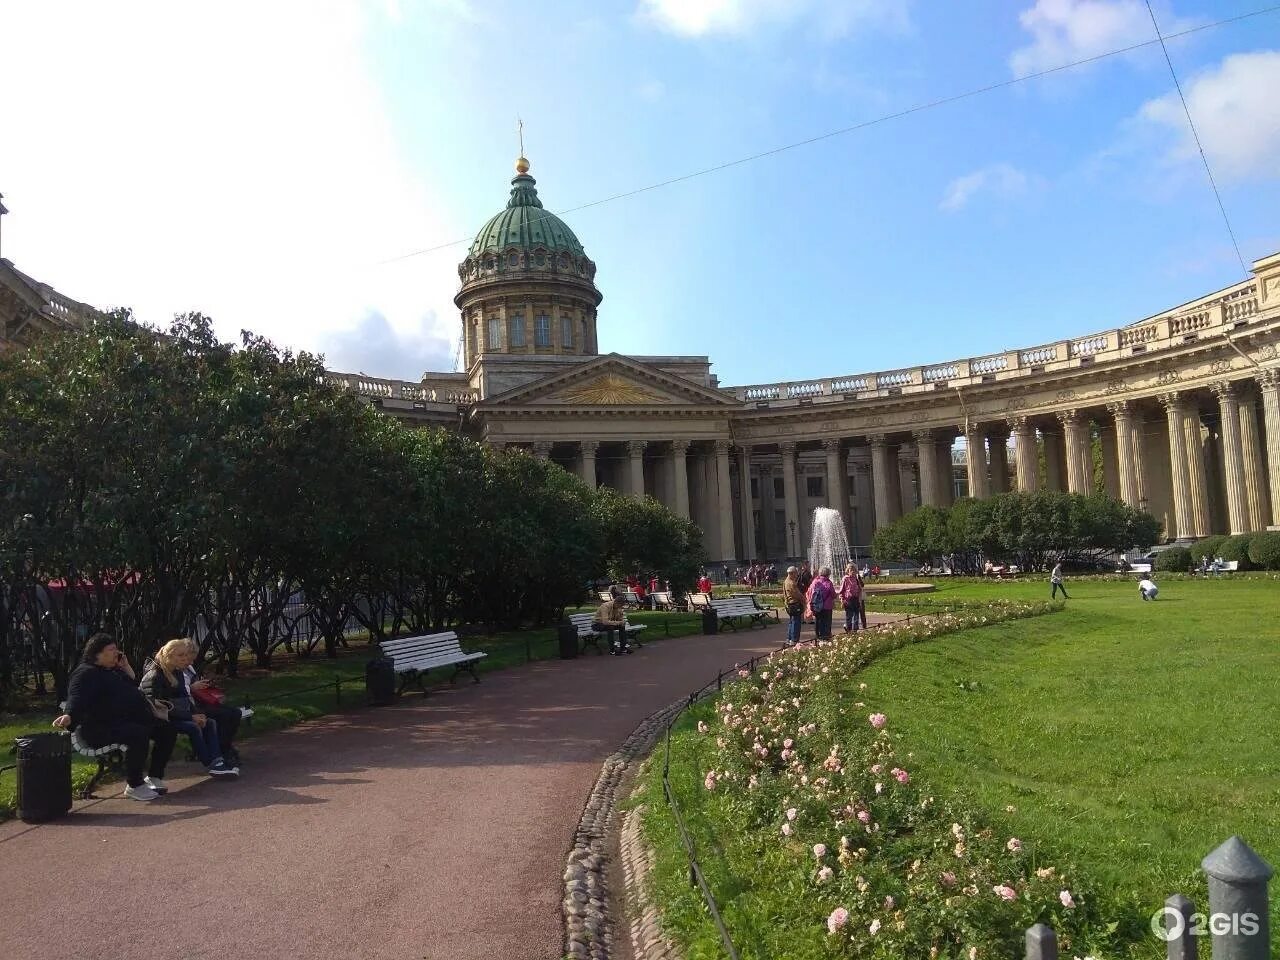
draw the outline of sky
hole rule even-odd
[[[323,353],[331,369],[408,379],[456,366],[460,324],[452,302],[467,241],[507,201],[519,119],[544,206],[564,216],[598,266],[600,349],[630,355],[708,355],[723,386],[881,371],[1034,345],[1127,324],[1244,278],[1143,0],[552,0],[534,4],[509,0],[230,0],[222,4],[0,0],[0,189],[6,206],[0,256],[71,297],[102,307],[127,306],[153,324],[190,309],[209,314],[226,340],[249,328],[289,348]],[[1270,0],[1152,0],[1156,17],[1167,43],[1245,264],[1280,248],[1280,9],[1213,27],[1208,25],[1270,6]],[[1031,75],[1140,44],[1148,45],[1043,77]],[[989,92],[915,109],[990,86]]]

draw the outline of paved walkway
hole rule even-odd
[[[395,706],[317,720],[246,744],[245,775],[233,783],[190,777],[192,763],[170,766],[171,795],[149,805],[115,798],[83,806],[63,821],[34,827],[14,821],[0,825],[0,958],[7,960],[119,960],[239,960],[243,958],[378,960],[558,960],[561,956],[561,878],[574,827],[603,761],[645,717],[737,662],[780,645],[785,627],[664,640],[625,658],[587,656],[574,661],[546,661],[488,675],[479,686],[464,682],[426,697],[407,695]]]

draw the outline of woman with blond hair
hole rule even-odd
[[[167,641],[146,665],[140,688],[151,701],[168,700],[172,705],[169,711],[169,722],[180,733],[186,733],[190,738],[198,758],[210,775],[217,777],[238,775],[238,768],[230,765],[224,760],[216,721],[204,713],[191,697],[188,669],[193,665],[197,652],[196,645],[188,638]]]

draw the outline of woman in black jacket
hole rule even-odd
[[[125,759],[127,784],[124,794],[128,798],[143,801],[153,800],[168,789],[162,779],[176,740],[176,730],[166,722],[158,720],[145,696],[138,688],[133,668],[113,637],[105,633],[97,633],[88,640],[80,663],[70,676],[66,712],[53,721],[55,727],[80,731],[84,742],[94,748],[117,742],[126,746]],[[149,768],[147,762],[149,741],[154,741]]]
[[[216,777],[238,775],[239,769],[225,761],[217,721],[192,700],[187,670],[194,662],[197,651],[194,642],[186,638],[172,640],[163,645],[152,660],[146,664],[140,687],[142,693],[152,701],[165,700],[172,704],[169,714],[169,723],[179,733],[186,733],[190,738],[195,752],[209,774]]]

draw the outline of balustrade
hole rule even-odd
[[[922,374],[922,378],[924,382],[932,382],[949,380],[959,376],[959,366],[955,363],[946,364],[924,368]]]
[[[1158,338],[1158,329],[1155,323],[1142,326],[1122,328],[1119,332],[1119,344],[1120,348],[1130,347],[1136,345],[1144,345]]]
[[[787,395],[792,398],[801,398],[819,396],[824,393],[823,384],[820,380],[815,382],[789,384],[787,387]]]
[[[1019,351],[1019,366],[1039,366],[1057,359],[1057,346],[1045,346]]]
[[[1008,369],[1009,361],[1007,355],[1002,354],[971,360],[969,366],[972,375],[982,375],[1000,372]]]
[[[867,377],[847,377],[843,378],[838,378],[831,381],[831,393],[853,393],[870,389],[869,385],[869,381]]]
[[[877,387],[882,389],[908,385],[912,383],[912,376],[910,371],[896,371],[892,372],[880,373],[876,375]]]
[[[1070,342],[1069,350],[1071,358],[1089,356],[1105,351],[1108,347],[1108,337],[1104,335],[1097,335]]]
[[[1207,309],[1200,311],[1176,316],[1170,319],[1170,335],[1175,336],[1191,333],[1212,326],[1214,322],[1212,312]]]

